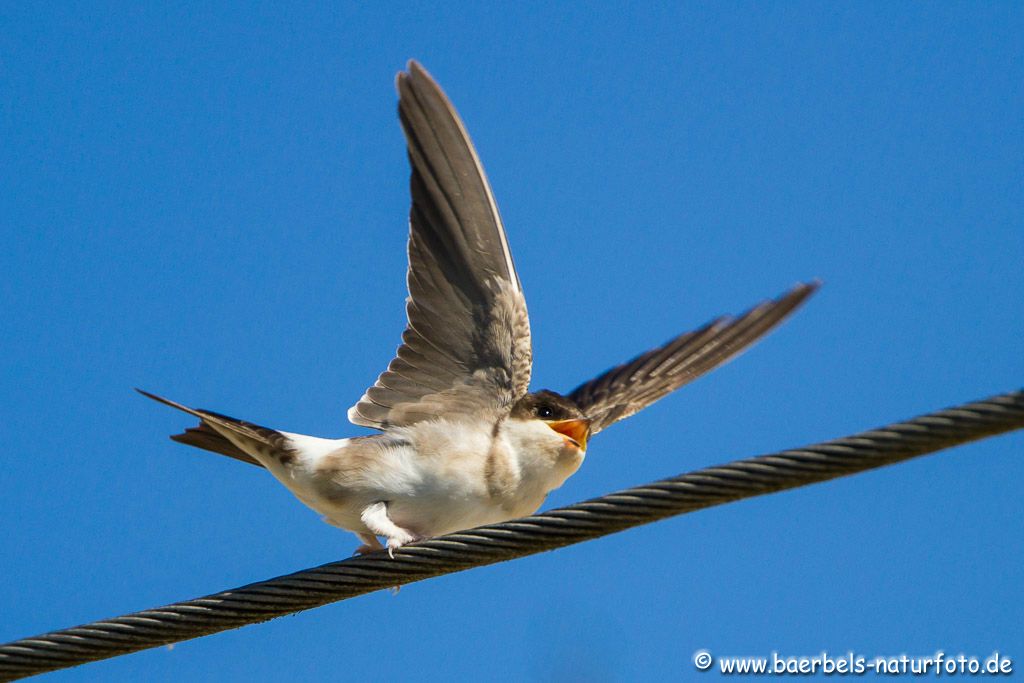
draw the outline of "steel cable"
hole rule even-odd
[[[827,442],[711,467],[512,521],[459,532],[404,546],[391,559],[385,551],[356,557],[199,598],[35,636],[0,645],[0,678],[10,680],[202,636],[270,619],[378,590],[558,548],[673,516],[737,500],[814,483],[894,463],[978,439],[1024,427],[1024,391],[1015,391]]]

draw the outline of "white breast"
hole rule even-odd
[[[580,466],[583,453],[565,454],[563,439],[541,422],[507,421],[495,436],[492,425],[437,420],[391,430],[377,437],[331,440],[289,434],[300,455],[291,467],[270,469],[299,499],[333,524],[357,533],[367,533],[359,515],[365,507],[385,500],[390,518],[398,525],[422,536],[433,536],[532,513],[540,506],[548,492],[557,487]],[[496,498],[494,485],[496,469],[514,484]]]

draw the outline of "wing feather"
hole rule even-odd
[[[569,396],[592,421],[591,428],[594,434],[615,422],[630,416],[675,390],[736,356],[780,323],[818,289],[819,282],[796,285],[781,297],[762,303],[736,318],[721,317],[696,330],[682,334],[660,347],[648,351],[628,362],[610,369],[598,377],[577,387]]]
[[[407,72],[398,74],[399,116],[406,136],[411,169],[410,190],[411,194],[407,315],[409,321],[396,356],[383,374],[348,413],[352,423],[375,428],[409,424],[443,415],[450,417],[501,413],[527,392],[532,360],[528,314],[499,213],[479,159],[455,110],[432,78],[416,62],[410,62]]]

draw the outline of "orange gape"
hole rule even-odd
[[[585,450],[590,431],[590,420],[584,419],[569,419],[547,423],[549,427],[572,440],[578,445],[580,449]]]

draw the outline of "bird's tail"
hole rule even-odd
[[[170,437],[174,441],[207,450],[258,466],[265,466],[252,454],[279,459],[289,459],[294,452],[294,448],[287,436],[278,431],[210,411],[191,408],[140,389],[136,389],[143,395],[156,401],[199,418],[200,423],[197,427],[189,428],[184,432]]]

